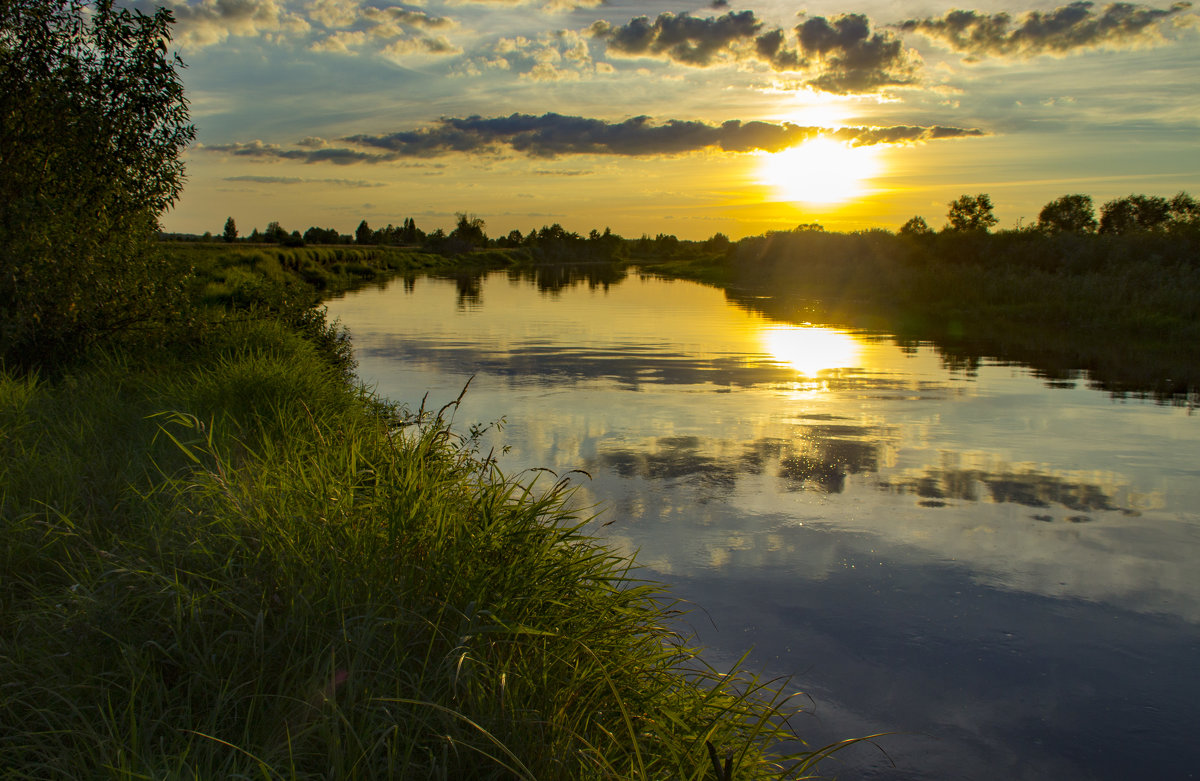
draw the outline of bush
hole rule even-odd
[[[53,367],[75,356],[92,341],[180,314],[181,269],[172,269],[153,248],[158,216],[179,196],[184,172],[179,154],[194,136],[176,67],[181,63],[165,54],[172,14],[162,8],[152,16],[112,8],[112,0],[8,0],[0,4],[0,247],[0,359],[11,365]]]

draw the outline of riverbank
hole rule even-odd
[[[1200,246],[1193,234],[1071,235],[1048,236],[1030,231],[993,234],[949,233],[908,236],[879,231],[843,235],[803,229],[742,240],[722,254],[697,252],[691,257],[637,260],[637,266],[653,274],[696,280],[722,288],[737,305],[789,323],[810,322],[894,333],[897,343],[928,342],[935,344],[948,364],[969,369],[988,358],[1027,364],[1051,382],[1084,382],[1115,394],[1148,395],[1168,403],[1195,403],[1200,381],[1194,346],[1200,338]]]
[[[223,280],[206,279],[203,290],[241,278],[224,312],[187,340],[108,346],[52,379],[0,373],[0,508],[5,541],[0,553],[0,724],[0,764],[16,777],[113,777],[706,778],[713,772],[710,744],[720,759],[730,753],[736,778],[803,774],[813,756],[770,757],[794,707],[778,685],[710,669],[672,628],[675,608],[661,587],[639,581],[631,563],[584,535],[565,486],[543,472],[537,480],[508,478],[475,448],[476,438],[448,426],[451,411],[405,410],[360,389],[347,371],[345,345],[319,317],[298,329],[272,286],[261,259],[253,268],[228,262]],[[276,255],[282,288],[297,291],[297,269]]]

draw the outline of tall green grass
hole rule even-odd
[[[460,261],[429,253],[408,249],[381,246],[311,247],[254,246],[202,243],[192,244],[168,242],[158,245],[170,263],[192,268],[193,298],[207,305],[226,306],[242,306],[257,302],[282,287],[293,287],[293,294],[305,293],[328,296],[378,281],[400,272],[415,272],[451,267]],[[505,259],[497,257],[485,257],[478,260],[479,264],[498,263]]]
[[[406,413],[351,387],[310,342],[273,320],[227,322],[186,360],[101,356],[55,382],[0,373],[0,764],[7,778],[445,778],[710,778],[717,758],[729,757],[733,778],[803,777],[827,750],[787,757],[771,756],[795,708],[779,684],[707,667],[676,630],[674,608],[658,586],[640,581],[630,564],[587,535],[566,481],[510,479],[447,423],[447,410]]]

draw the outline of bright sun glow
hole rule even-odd
[[[761,333],[765,349],[776,360],[791,366],[799,373],[812,379],[825,370],[855,367],[859,361],[859,345],[851,335],[845,332],[817,327],[770,326]]]
[[[879,149],[875,146],[852,146],[824,137],[820,137],[782,151],[764,156],[759,171],[760,180],[776,189],[783,200],[820,204],[838,203],[860,196],[865,192],[867,181],[879,173]]]

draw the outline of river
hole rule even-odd
[[[774,321],[732,303],[716,288],[646,276],[544,269],[538,273],[497,272],[454,279],[423,276],[330,300],[329,311],[351,330],[363,380],[394,401],[439,408],[470,383],[455,425],[500,423],[486,435],[508,474],[540,466],[575,476],[580,507],[596,507],[595,533],[638,558],[644,577],[669,583],[673,594],[693,605],[688,620],[710,663],[729,666],[747,650],[750,669],[790,678],[806,709],[793,724],[810,746],[883,731],[894,734],[844,750],[822,770],[849,779],[1179,779],[1200,776],[1200,531],[1200,418],[1192,408],[1110,396],[1079,381],[1046,380],[1024,367],[990,359],[964,363],[944,358],[932,344],[897,344],[888,335]]]

